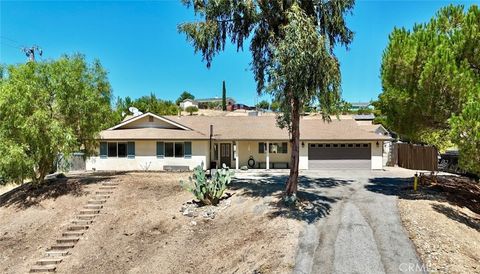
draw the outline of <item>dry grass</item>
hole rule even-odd
[[[84,175],[59,181],[41,189],[29,189],[8,197],[0,205],[0,266],[0,273],[25,273],[63,231],[73,217],[87,201],[97,184],[103,181],[117,181],[119,185],[92,226],[74,248],[71,255],[57,267],[60,273],[159,273],[251,273],[255,271],[263,273],[284,273],[292,270],[299,231],[303,227],[301,222],[293,219],[272,216],[268,205],[277,198],[245,195],[243,189],[236,189],[231,198],[231,205],[219,213],[213,220],[200,217],[194,218],[183,216],[180,210],[183,203],[192,200],[192,196],[178,185],[179,180],[190,175],[185,173],[125,173],[127,174]]]

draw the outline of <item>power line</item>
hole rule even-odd
[[[6,40],[8,40],[17,44],[18,44],[18,41],[12,39],[2,35],[0,35],[0,37]]]
[[[37,45],[33,45],[30,47],[26,47],[19,45],[18,41],[15,40],[5,36],[1,35],[0,38],[11,42],[7,43],[4,41],[0,41],[3,44],[13,48],[19,49],[26,54],[26,55],[29,59],[29,61],[35,62],[35,57],[37,52],[41,59],[44,51]],[[12,42],[16,44],[16,46],[13,45]]]
[[[0,43],[6,46],[8,46],[12,48],[19,49],[21,49],[21,47],[10,44],[2,41],[0,41]]]
[[[22,47],[19,42],[15,40],[2,35],[3,36],[0,36],[4,41],[1,43],[5,44],[10,45],[8,46],[15,47],[21,49]]]

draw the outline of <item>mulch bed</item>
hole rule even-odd
[[[419,182],[421,188],[442,192],[446,197],[448,201],[459,206],[468,208],[474,212],[480,215],[480,184],[473,179],[459,176],[445,175],[438,176],[434,175],[421,175]]]

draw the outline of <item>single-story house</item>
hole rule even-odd
[[[269,169],[288,168],[291,152],[288,130],[277,127],[275,116],[159,116],[149,112],[124,121],[113,127],[100,132],[99,141],[98,156],[87,158],[86,170],[162,170],[173,167],[187,167],[191,169],[203,163],[205,168],[226,165],[237,170],[244,166],[254,169]],[[319,118],[305,118],[300,120],[300,157],[299,168],[303,170],[312,169],[382,169],[383,142],[392,138],[375,132],[372,128],[360,125],[354,120],[340,120],[334,119],[330,122],[325,122]]]
[[[198,102],[194,100],[190,99],[186,99],[181,102],[180,103],[180,108],[183,110],[187,110],[185,109],[191,106],[197,107],[198,109]]]

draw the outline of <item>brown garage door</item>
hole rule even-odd
[[[319,143],[310,143],[308,147],[309,169],[371,169],[371,148],[369,143],[345,144],[337,143],[333,144]]]

